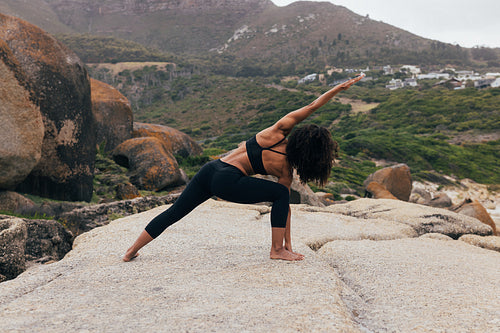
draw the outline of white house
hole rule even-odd
[[[410,73],[414,75],[420,74],[421,73],[421,69],[419,67],[411,65],[405,65],[401,67],[400,70],[405,70],[405,71]]]
[[[317,76],[317,73],[312,73],[314,74],[310,74],[301,79],[298,80],[298,84],[302,84],[316,80]]]
[[[417,79],[448,79],[450,78],[450,74],[446,73],[441,73],[432,72],[425,74],[421,74],[417,75]]]
[[[400,79],[392,79],[386,87],[388,89],[393,90],[398,89],[404,87],[404,84],[402,80]]]
[[[390,65],[385,66],[383,67],[384,75],[390,75],[394,74],[394,70],[392,69]]]
[[[465,80],[472,79],[475,75],[473,71],[458,71],[456,72],[458,80]]]
[[[491,84],[491,87],[496,88],[500,87],[500,78],[495,79]]]
[[[407,78],[404,80],[404,84],[405,88],[407,86],[415,87],[418,86],[417,79],[413,78]]]

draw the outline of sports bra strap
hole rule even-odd
[[[261,149],[264,150],[268,150],[273,152],[276,153],[286,156],[287,156],[287,154],[279,151],[277,151],[273,149],[272,148],[277,146],[283,142],[286,138],[285,136],[283,139],[269,147],[263,148]]]
[[[269,148],[273,148],[277,146],[283,142],[286,138],[285,136],[283,139],[282,139],[278,142],[266,148],[262,148],[262,149],[267,150],[272,150]]]

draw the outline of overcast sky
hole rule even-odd
[[[371,19],[384,22],[423,37],[467,47],[479,46],[500,47],[500,0],[327,0],[335,4],[343,6],[356,13],[363,16],[369,15]],[[272,0],[277,6],[285,6],[297,0]]]

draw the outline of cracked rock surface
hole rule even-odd
[[[357,204],[357,215],[349,214],[349,209],[337,207],[315,208],[300,205],[292,206],[292,232],[295,250],[307,256],[301,263],[269,260],[270,234],[269,209],[265,206],[240,205],[209,200],[144,248],[139,257],[129,263],[122,262],[121,257],[151,218],[164,210],[165,206],[121,219],[83,234],[76,239],[73,250],[60,262],[32,267],[15,279],[0,284],[0,331],[66,332],[70,331],[109,332],[153,331],[184,332],[419,332],[500,332],[500,253],[448,238],[419,237],[424,229],[418,225],[427,223],[418,206],[405,203],[400,206],[380,200],[376,202],[375,215],[369,212],[374,202],[368,198]],[[481,225],[471,226],[461,219],[462,226],[452,228],[452,235],[476,228],[485,234]],[[389,210],[404,211],[405,217],[392,217]]]

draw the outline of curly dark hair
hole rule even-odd
[[[318,126],[313,124],[309,124],[300,127],[294,130],[289,137],[286,151],[288,161],[292,168],[296,169],[302,183],[312,181],[323,187],[328,180],[334,161],[338,156],[338,146],[337,142],[333,140],[330,133],[327,128]]]

